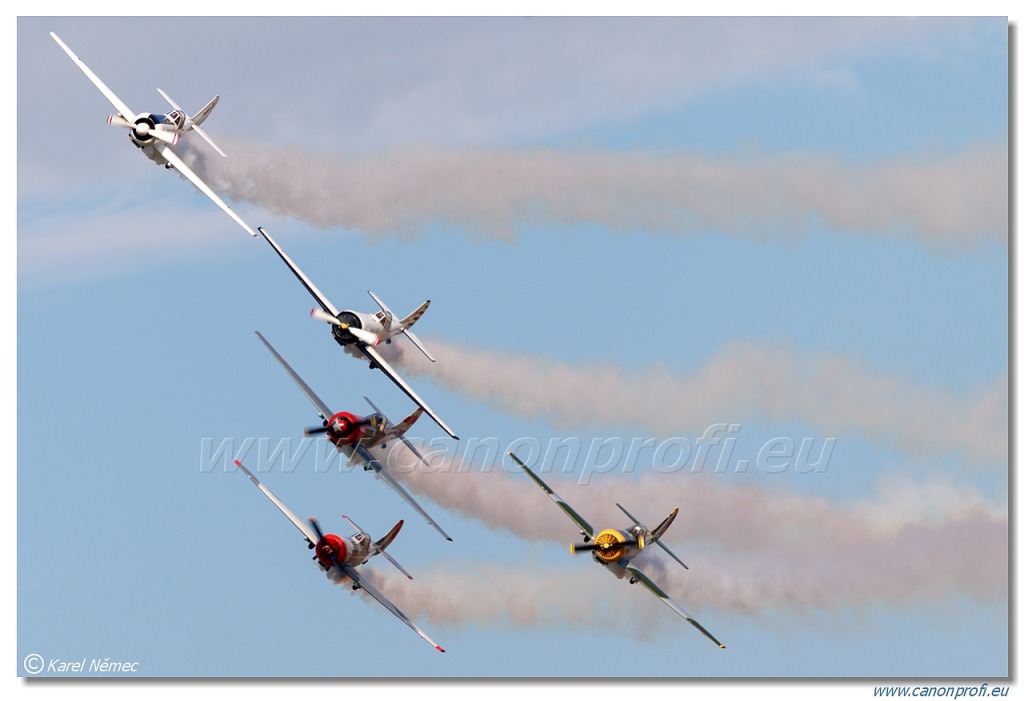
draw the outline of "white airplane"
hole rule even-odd
[[[591,551],[594,560],[605,567],[621,580],[628,575],[630,584],[641,583],[664,603],[722,649],[726,647],[698,622],[694,619],[663,590],[631,561],[647,546],[655,543],[686,569],[686,565],[659,540],[669,527],[678,513],[678,507],[653,530],[648,529],[620,505],[615,504],[635,524],[627,529],[605,529],[595,534],[594,528],[577,512],[560,497],[513,453],[508,454],[579,528],[584,540],[583,544],[570,544],[570,552]]]
[[[378,352],[376,346],[382,343],[390,344],[395,336],[404,335],[431,361],[436,361],[426,350],[418,338],[412,333],[411,328],[424,313],[430,304],[429,299],[405,318],[397,319],[388,307],[370,290],[370,295],[381,308],[378,312],[371,314],[348,310],[339,310],[315,285],[261,226],[257,229],[316,301],[320,308],[313,308],[311,316],[332,326],[333,337],[341,346],[354,348],[369,361],[371,369],[378,368],[435,421],[448,435],[457,440],[457,436],[437,414],[433,411]]]
[[[449,541],[453,540],[430,516],[408,492],[370,452],[369,448],[379,445],[383,450],[392,439],[400,440],[426,466],[426,460],[404,435],[424,411],[420,408],[398,424],[393,424],[368,398],[364,397],[376,413],[364,418],[348,412],[333,412],[326,405],[266,339],[256,330],[256,334],[271,353],[279,362],[316,409],[322,421],[322,426],[305,429],[306,436],[324,432],[339,452],[349,457],[350,462],[362,462],[365,471],[372,471],[395,491],[434,528]]]
[[[182,135],[190,131],[197,133],[223,157],[224,153],[200,127],[218,103],[218,95],[191,118],[163,91],[158,88],[158,92],[166,99],[173,109],[166,114],[148,113],[135,113],[83,62],[54,32],[49,34],[115,108],[118,114],[108,116],[108,124],[126,129],[133,144],[142,150],[147,157],[168,169],[175,169],[191,182],[253,237],[257,236],[256,232],[236,213],[203,181],[184,162],[172,149]]]
[[[446,651],[433,640],[375,587],[359,575],[355,568],[377,554],[383,556],[408,578],[413,579],[411,575],[385,550],[396,537],[404,522],[400,521],[382,538],[373,542],[368,534],[346,516],[342,516],[358,532],[347,538],[322,532],[315,516],[309,519],[308,524],[300,519],[247,469],[236,459],[235,464],[303,534],[310,549],[315,549],[314,560],[322,571],[336,583],[351,581],[353,590],[362,589],[440,652]]]

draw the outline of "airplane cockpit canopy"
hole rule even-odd
[[[150,116],[156,124],[169,124],[174,126],[178,129],[181,129],[184,125],[186,117],[185,113],[180,110],[174,110],[166,114],[162,115],[155,114]]]

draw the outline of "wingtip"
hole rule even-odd
[[[719,644],[719,648],[722,649],[726,649],[726,645],[722,644]]]
[[[438,645],[435,645],[435,648],[439,651],[443,653],[447,652],[440,646]]]
[[[446,538],[448,542],[453,542],[453,538],[449,536]]]
[[[237,467],[241,467],[242,465],[242,464],[239,459],[235,459],[233,462]]]

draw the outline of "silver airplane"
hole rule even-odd
[[[372,314],[337,308],[316,286],[262,227],[257,227],[259,231],[295,276],[300,281],[320,307],[312,310],[312,316],[331,325],[334,340],[344,347],[351,348],[368,360],[371,368],[379,369],[442,428],[452,438],[458,439],[457,435],[419,396],[381,355],[375,347],[381,343],[391,343],[394,337],[404,334],[431,362],[435,361],[410,329],[419,320],[430,304],[429,299],[407,316],[399,319],[371,290],[370,294],[381,310]]]
[[[157,90],[171,106],[173,111],[165,113],[134,113],[54,32],[49,34],[118,112],[107,119],[109,125],[127,129],[130,141],[154,162],[167,168],[177,170],[254,238],[258,234],[235,212],[171,149],[185,133],[194,132],[201,137],[223,157],[224,153],[200,127],[220,100],[218,95],[191,117],[184,111],[162,90]]]

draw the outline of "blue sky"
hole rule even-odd
[[[25,19],[18,21],[18,656],[137,659],[145,676],[592,677],[600,659],[626,660],[629,677],[999,677],[1008,674],[1007,492],[1007,37],[1005,20],[499,19],[166,19],[160,32],[191,37],[178,51],[153,42],[151,19]],[[543,446],[574,440],[584,449],[568,467],[537,454],[553,486],[593,522],[618,527],[616,499],[653,527],[675,505],[681,514],[665,540],[692,568],[678,572],[651,561],[676,599],[729,647],[718,651],[650,596],[565,553],[575,530],[542,493],[512,468],[481,459],[467,471],[405,476],[455,542],[442,541],[396,495],[361,471],[319,472],[310,458],[288,471],[254,449],[244,460],[293,510],[345,535],[343,512],[377,535],[406,518],[391,552],[417,579],[398,583],[386,562],[366,566],[448,653],[441,657],[374,603],[331,584],[309,563],[297,533],[242,476],[210,464],[206,446],[263,437],[265,447],[297,446],[315,414],[252,333],[258,328],[333,408],[361,411],[365,393],[397,421],[412,409],[400,391],[344,354],[308,315],[311,300],[263,241],[253,240],[180,178],[146,162],[106,120],[109,105],[51,40],[56,31],[135,111],[162,110],[159,86],[189,111],[223,96],[205,128],[229,154],[220,164],[198,143],[185,151],[250,224],[267,228],[337,306],[371,311],[370,288],[400,314],[433,300],[416,331],[439,360],[433,369],[404,352],[395,361],[463,439],[458,448],[424,420],[414,433],[447,459],[470,445]],[[646,457],[593,474],[620,441],[693,446],[716,423],[737,426],[733,454],[700,470]],[[778,439],[836,446],[821,470],[776,469],[759,457]]]

